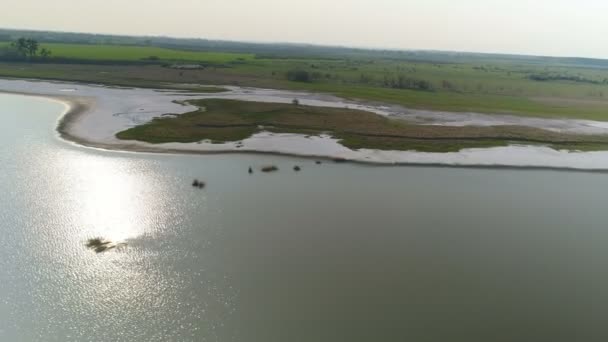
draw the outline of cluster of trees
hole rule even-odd
[[[385,75],[384,77],[383,86],[392,88],[397,89],[406,89],[428,91],[433,91],[434,89],[433,85],[429,81],[410,78],[404,75],[391,76]]]
[[[26,38],[20,38],[10,43],[10,47],[3,49],[0,53],[0,57],[3,57],[4,59],[17,60],[24,60],[36,58],[49,58],[52,54],[50,50],[46,48],[41,48],[37,40]]]
[[[311,82],[313,79],[312,75],[310,72],[303,70],[289,70],[287,74],[287,78],[289,81],[300,82]]]
[[[45,48],[41,48],[37,40],[31,39],[22,37],[11,43],[11,47],[15,49],[17,53],[24,57],[34,57],[38,56],[46,58],[51,56],[51,51]]]
[[[287,78],[289,81],[300,82],[310,82],[321,79],[325,78],[329,78],[332,76],[329,74],[323,74],[319,72],[311,72],[303,70],[291,70],[287,72]]]

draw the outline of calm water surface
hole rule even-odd
[[[63,105],[45,100],[0,94],[0,194],[0,341],[503,341],[608,341],[608,174],[408,167],[377,167],[327,163],[320,165],[305,159],[250,155],[180,156],[106,152],[74,146],[57,138],[54,129]],[[86,239],[97,236],[129,243],[125,249],[96,254],[85,247]],[[275,164],[282,168],[277,174],[247,174],[247,167]],[[194,177],[207,181],[208,187],[200,192],[189,185]],[[299,175],[291,170],[296,163],[304,169]]]

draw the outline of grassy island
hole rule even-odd
[[[387,150],[412,150],[434,152],[446,152],[457,151],[465,148],[502,146],[513,143],[532,144],[543,144],[558,149],[587,150],[608,149],[608,136],[578,135],[568,135],[535,128],[516,126],[471,127],[455,127],[416,125],[400,120],[391,119],[369,112],[345,108],[316,107],[293,104],[264,103],[221,99],[189,100],[190,104],[198,106],[199,110],[177,116],[157,118],[149,123],[118,133],[117,138],[125,140],[135,140],[153,143],[181,142],[186,143],[207,140],[217,143],[234,142],[243,140],[260,131],[268,131],[276,133],[295,133],[307,135],[328,134],[339,139],[344,146],[354,149],[365,148]]]

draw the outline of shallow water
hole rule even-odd
[[[58,139],[54,129],[62,104],[18,96],[0,95],[0,119],[5,130],[0,141],[0,341],[381,341],[605,341],[608,336],[608,281],[607,174],[573,172],[406,167],[381,167],[328,163],[317,165],[311,160],[282,157],[245,155],[182,156],[108,152],[78,147]],[[129,244],[126,248],[98,254],[84,247],[88,238],[98,237]],[[275,163],[281,170],[273,174],[246,174],[250,165],[257,169]],[[194,177],[207,182],[203,191],[190,186]],[[303,166],[299,174],[291,170],[295,164]]]

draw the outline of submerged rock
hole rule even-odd
[[[293,167],[294,171],[298,172],[301,171],[301,167],[297,165]]]
[[[271,172],[275,172],[279,170],[280,169],[276,166],[272,165],[273,166],[268,166],[262,167],[261,171],[264,172],[268,173]]]
[[[200,189],[204,188],[206,185],[206,183],[201,181],[199,181],[196,179],[195,179],[192,184],[193,187],[196,187]]]
[[[248,172],[249,174],[253,174],[253,170],[252,167],[249,167]]]

